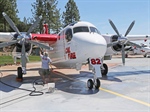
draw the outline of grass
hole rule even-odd
[[[14,62],[13,58],[11,57],[13,56],[0,56],[0,65],[11,64],[15,63]],[[29,56],[29,62],[36,62],[41,61],[40,56]],[[17,59],[17,62],[20,62],[20,59]]]

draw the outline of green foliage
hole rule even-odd
[[[63,27],[65,27],[69,24],[73,22],[81,20],[80,19],[80,17],[78,7],[77,7],[75,2],[73,1],[75,0],[69,0],[66,5],[65,7],[66,11],[64,12],[63,13],[63,17],[62,15],[63,21]]]
[[[21,32],[26,32],[35,20],[37,17],[42,16],[42,20],[40,21],[39,26],[32,32],[38,32],[42,33],[43,26],[43,22],[46,22],[48,25],[49,29],[49,33],[57,33],[62,29],[60,28],[64,27],[69,24],[76,21],[79,21],[80,19],[79,11],[74,0],[69,0],[65,6],[66,10],[65,13],[64,11],[62,16],[60,13],[60,9],[57,8],[58,1],[56,0],[35,0],[35,1],[32,5],[33,9],[31,10],[33,15],[33,17],[34,19],[24,17],[24,20],[22,21],[17,17],[17,13],[18,13],[16,0],[0,0],[0,5],[1,3],[0,10],[0,32],[14,32],[9,25],[5,19],[2,14],[2,12],[5,12],[13,21]]]
[[[17,29],[18,28],[20,32],[28,32],[26,31],[30,28],[26,26],[29,26],[23,22],[20,21],[17,25]]]
[[[55,0],[35,0],[37,1],[33,3],[32,6],[33,7],[32,12],[33,16],[35,19],[40,16],[42,16],[42,19],[39,25],[39,27],[40,31],[38,32],[42,32],[43,26],[42,27],[43,22],[44,22],[48,23],[49,27],[48,25],[49,29],[49,33],[54,33],[59,31],[61,26],[60,17],[60,12],[58,11],[61,11],[57,9],[57,4],[59,3]]]
[[[12,56],[0,56],[0,65],[9,64],[13,64],[14,62]],[[41,61],[41,60],[40,56],[29,56],[29,61],[32,62],[37,62]],[[17,62],[20,62],[20,59],[17,59]]]
[[[5,12],[8,16],[9,14],[9,17],[15,22],[13,23],[18,23],[19,19],[17,18],[17,14],[18,12],[17,7],[16,0],[0,0],[0,5],[1,3],[0,9],[0,13],[1,11],[0,16],[0,23],[2,23],[4,27],[2,28],[4,29],[0,29],[0,31],[13,31],[9,26],[2,14],[2,12]]]

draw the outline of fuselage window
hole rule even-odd
[[[73,28],[73,32],[75,33],[82,32],[89,32],[89,31],[88,27],[87,27],[81,26],[83,27],[77,27]]]
[[[90,31],[93,32],[100,34],[100,32],[94,27],[90,27]]]
[[[66,38],[67,42],[71,41],[72,37],[72,30],[71,29],[67,29],[65,33]]]

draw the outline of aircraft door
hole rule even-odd
[[[76,59],[76,47],[77,47],[74,41],[71,41],[73,37],[73,33],[71,28],[67,28],[69,29],[66,29],[65,34],[65,43],[66,41],[65,46],[66,50],[65,48],[66,53],[65,57],[67,58],[65,59],[72,60]]]
[[[64,60],[65,60],[65,49],[64,51],[65,47],[65,39],[64,41],[65,36],[64,31],[63,31],[59,33],[57,38],[57,42],[52,46],[54,49],[55,50],[51,51],[50,57],[51,57],[53,62],[55,63],[56,62],[60,62]]]

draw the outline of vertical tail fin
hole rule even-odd
[[[43,25],[43,34],[48,34],[48,25],[49,24],[45,23]]]

